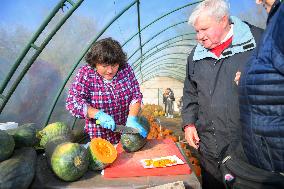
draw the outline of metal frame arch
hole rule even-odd
[[[147,59],[152,57],[154,55],[161,52],[162,51],[167,49],[168,48],[177,47],[175,46],[165,46],[165,47],[158,50],[157,50],[149,55],[145,58],[144,57],[143,61],[147,60]],[[137,67],[134,66],[134,71],[136,71]],[[182,46],[186,46],[186,47],[191,45],[180,45]],[[189,54],[187,53],[183,53],[187,55]],[[147,62],[145,62],[145,65],[147,65]],[[140,74],[142,74],[141,72]],[[140,66],[141,68],[141,65]]]
[[[144,54],[144,55],[151,51],[152,50],[156,48],[160,48],[157,46],[159,46],[165,43],[170,42],[167,44],[171,44],[184,41],[189,40],[193,40],[195,39],[188,38],[184,38],[184,36],[192,35],[196,33],[186,33],[184,34],[178,35],[167,39],[156,45],[147,50]],[[128,58],[129,61],[139,50],[139,48],[135,50],[134,53],[131,54]],[[182,38],[180,39],[175,40],[177,41],[172,41],[173,39],[177,39],[175,38]],[[138,61],[137,59],[136,61]]]
[[[155,58],[149,62],[149,63],[153,61],[157,60],[164,57],[165,56],[175,54],[181,54],[181,53],[168,53],[166,54],[165,54],[161,56]],[[171,58],[166,58],[169,59],[183,59],[179,57],[169,57]],[[182,54],[186,54],[187,53],[183,53]],[[163,60],[162,58],[161,62]]]
[[[181,82],[184,82],[184,77],[181,76],[176,74],[176,73],[160,72],[160,73],[153,75],[147,75],[147,78],[145,75],[145,79],[143,83],[140,84],[142,84],[152,79],[152,78],[159,77],[167,77],[175,79]]]
[[[103,28],[95,38],[91,44],[90,45],[90,46],[83,50],[82,56],[80,56],[77,62],[72,68],[73,68],[63,83],[61,88],[59,89],[53,102],[52,101],[52,106],[49,112],[48,119],[47,117],[46,123],[48,123],[51,115],[58,100],[62,92],[70,78],[74,71],[77,67],[86,53],[89,49],[92,43],[93,43],[107,30],[109,26],[131,7],[135,4],[137,4],[137,13],[138,11],[139,13],[139,0],[136,0],[131,3],[122,11],[116,16],[112,19],[112,21]],[[146,26],[145,25],[144,29],[148,27],[155,22],[172,13],[183,8],[202,2],[203,1],[195,1],[197,2],[190,3],[185,5],[185,6],[177,8],[170,12],[155,20]],[[35,49],[39,49],[40,50],[44,49],[44,46],[38,47],[32,43],[32,44],[29,45]],[[60,2],[68,2],[73,5],[72,0],[63,0]],[[140,29],[140,25],[138,23],[138,28],[139,32],[135,35],[140,34],[143,29]],[[1,104],[0,105],[0,112],[4,109],[5,105]],[[141,38],[140,41],[140,52],[142,52],[142,47]],[[0,94],[0,98],[6,99],[5,98],[4,94]],[[138,21],[140,20],[140,14],[138,13]],[[77,2],[83,2],[83,0],[77,0]],[[5,90],[5,86],[3,90],[3,91],[0,92],[1,93]],[[48,39],[47,43],[50,41]],[[143,60],[142,57],[141,60]],[[22,74],[25,75],[25,74],[26,73]],[[66,20],[68,19],[67,17]],[[28,67],[27,70],[29,69]],[[16,89],[17,85],[15,88]]]
[[[177,11],[187,7],[190,6],[197,4],[203,1],[204,0],[200,0],[192,3],[189,3],[185,5],[175,9],[174,10],[167,13],[161,16],[150,23],[141,29],[141,31],[142,31],[147,28],[151,25],[163,18]],[[123,46],[125,45],[134,38],[138,33],[138,32],[132,36],[121,45]]]
[[[35,48],[33,49],[38,50],[44,49],[42,47],[38,47],[34,44],[38,38],[42,33],[45,28],[48,24],[54,17],[58,12],[64,5],[67,1],[68,2],[73,6],[75,5],[72,1],[62,0],[61,0],[54,8],[44,21],[40,26],[31,39],[24,48],[23,50],[16,60],[12,67],[9,71],[1,86],[0,87],[0,93],[4,93],[3,92],[7,86],[11,78],[16,71],[16,70],[21,63],[24,58],[31,48]],[[62,22],[62,25],[59,26],[59,28],[54,28],[58,30],[63,24]],[[51,33],[54,34],[51,36],[55,35],[55,33]]]
[[[161,61],[160,64],[151,64],[150,66],[144,67],[143,71],[145,74],[149,73],[148,71],[152,70],[150,69],[155,69],[157,67],[163,67],[163,66],[168,64],[173,65],[175,65],[179,67],[183,67],[185,69],[186,67],[186,63],[181,63],[182,61],[180,60],[183,60],[183,62],[186,62],[186,59],[179,59],[180,61],[175,62],[172,60],[169,62]],[[171,65],[169,68],[171,69]]]
[[[162,58],[169,55],[188,55],[188,53],[180,52],[174,52],[170,53],[167,53],[160,56],[154,58],[152,61],[157,60],[160,58]]]
[[[188,21],[181,21],[183,22],[179,22],[169,26],[162,30],[157,33],[151,37],[146,42],[142,44],[142,47],[158,36],[169,29],[170,29],[180,24],[183,24],[187,22]]]
[[[5,106],[18,86],[21,81],[25,75],[36,59],[40,54],[52,38],[61,27],[66,21],[81,4],[84,0],[78,0],[77,3],[72,2],[74,1],[68,0],[61,0],[49,15],[48,17],[39,28],[30,41],[24,49],[16,60],[1,86],[0,92],[1,94],[1,99],[3,100],[0,105],[0,113],[2,112]],[[43,41],[40,46],[38,46],[34,44],[40,35],[51,20],[64,4],[65,2],[69,2],[72,6],[66,14],[55,26],[55,27],[48,35]],[[7,85],[11,78],[15,73],[16,70],[31,48],[34,48],[36,51],[20,73],[19,75],[13,83],[10,89],[8,90],[7,95],[3,95],[4,90],[6,89]]]
[[[52,113],[59,98],[59,97],[61,94],[66,85],[72,74],[80,62],[83,57],[84,56],[81,56],[80,61],[78,61],[76,65],[75,65],[70,73],[66,79],[63,85],[57,94],[55,99],[52,104],[52,108],[49,112],[49,115],[47,119],[46,124],[48,123]],[[128,8],[125,8],[125,11],[120,11],[122,12],[121,15],[117,15],[109,25],[102,30],[101,35],[103,34],[103,33],[111,24],[113,22],[120,16],[129,8],[139,0],[137,0],[130,4]],[[189,4],[174,10],[178,10],[187,6],[193,5],[202,2],[200,1],[196,1],[198,2],[190,3]],[[158,19],[156,19],[156,21],[167,15],[168,15],[176,11],[171,11],[170,13],[166,14]],[[147,25],[147,26],[140,30],[140,32],[144,29],[146,28],[155,22],[154,20],[153,22]],[[134,37],[133,35],[132,38],[128,40],[131,41]],[[139,32],[138,32],[134,35],[136,36]],[[88,51],[89,47],[84,54]],[[127,43],[125,43],[121,46],[123,46]],[[94,39],[93,44],[95,41]]]
[[[159,52],[160,52],[169,48],[182,47],[187,47],[194,46],[194,45],[189,44],[185,44],[177,45],[179,44],[175,45],[167,45],[163,47],[158,49],[149,55],[145,57],[147,58],[142,59],[144,60],[142,61],[146,60]],[[144,62],[142,63],[146,63],[148,62]],[[133,68],[138,68],[136,67],[135,67]]]
[[[155,58],[154,60],[159,60],[157,59],[162,58],[169,55],[188,55],[188,53],[180,52],[174,52],[172,53],[167,53]],[[140,77],[139,76],[138,74],[140,73],[136,73],[136,77]],[[141,83],[143,83],[143,81],[139,80],[137,80]]]
[[[45,125],[47,125],[50,119],[52,113],[59,98],[62,92],[70,78],[77,67],[85,55],[91,47],[92,44],[96,42],[99,38],[111,25],[114,22],[130,8],[135,4],[137,3],[137,0],[135,0],[127,6],[114,17],[98,34],[86,48],[82,51],[81,55],[78,59],[77,61],[72,68],[65,80],[62,86],[56,95],[56,96],[53,102],[52,103],[52,107],[50,111],[47,113],[49,114],[45,122]],[[74,126],[73,124],[72,128]]]
[[[178,67],[178,71],[181,67],[184,71],[186,69],[186,65],[184,64],[183,64],[176,62],[164,62],[164,63],[159,65],[155,65],[151,67],[148,67],[144,70],[143,71],[148,74],[144,74],[147,75],[148,75],[149,72],[149,74],[152,73],[147,71],[150,71],[163,68],[168,68],[168,66],[171,67],[171,66],[174,67],[174,66],[177,68],[173,69],[162,69],[165,70],[176,72]],[[140,79],[138,75],[137,78],[138,79]],[[150,69],[152,70],[149,70]]]
[[[178,47],[179,46],[186,47],[189,45],[176,45],[174,46],[167,46],[161,49],[160,49],[156,51],[160,52],[169,48]],[[142,67],[143,69],[146,65],[146,68],[153,66],[154,64],[145,63],[143,67],[142,64],[139,66],[141,71],[143,70]],[[156,54],[156,52],[152,52],[155,54]],[[142,72],[141,73],[142,75]]]
[[[157,45],[147,50],[143,55],[143,56],[152,50],[158,47],[159,45],[165,43],[163,42],[162,42]],[[167,45],[173,44],[177,42],[180,42],[184,40],[195,40],[193,39],[185,39],[171,43],[169,43],[166,45],[161,47],[161,49],[164,47],[169,46]],[[139,60],[139,58],[137,59],[134,61],[133,61],[131,65],[132,65],[135,70],[137,67],[137,65],[135,65]],[[143,61],[147,59],[153,55],[157,53],[153,53],[153,51],[151,54],[143,58]],[[188,33],[191,34],[195,34],[193,33]],[[176,38],[174,37],[170,39]],[[166,42],[168,41],[167,39]],[[158,50],[160,50],[159,48]],[[157,52],[156,50],[155,52]],[[190,45],[191,47],[191,44]]]
[[[155,61],[151,61],[147,63],[150,64],[151,62],[152,65],[156,64],[156,62],[160,62],[172,60],[171,61],[177,60],[182,61],[186,61],[186,59],[180,58],[176,58],[172,57],[174,58],[169,57],[171,58],[167,58],[157,61],[153,62]],[[149,67],[144,67],[145,69]]]

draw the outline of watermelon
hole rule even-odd
[[[8,134],[9,134],[14,137],[15,143],[16,148],[25,147],[31,147],[37,144],[35,143],[38,143],[38,140],[36,136],[36,128],[34,123],[30,123],[22,125],[15,129],[11,129],[7,130]]]
[[[35,174],[36,164],[36,160],[37,156],[35,150],[31,147],[22,147],[24,148],[16,149],[15,151],[11,158],[4,161],[0,163],[0,188],[3,189],[28,189],[33,180]]]
[[[6,132],[2,130],[0,130],[0,162],[9,158],[12,154],[14,150],[15,144],[13,137],[11,136]]]

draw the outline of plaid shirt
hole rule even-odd
[[[94,108],[99,109],[112,116],[116,124],[120,124],[125,125],[129,111],[129,105],[138,102],[142,102],[142,94],[140,91],[139,83],[136,79],[133,71],[129,64],[126,64],[124,68],[118,71],[116,75],[111,82],[107,82],[98,74],[94,68],[86,64],[79,69],[74,81],[71,86],[66,102],[66,109],[70,111],[73,116],[85,119],[85,131],[89,134],[90,138],[100,137],[105,139],[114,144],[118,143],[120,139],[120,134],[107,129],[103,128],[94,122],[97,120],[87,117],[87,106],[90,106]]]

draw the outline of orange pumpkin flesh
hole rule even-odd
[[[102,163],[106,164],[113,163],[117,157],[117,151],[113,145],[108,141],[104,139],[100,138],[93,138],[90,143],[90,147],[91,155],[96,158],[96,159]]]

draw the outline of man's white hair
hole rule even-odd
[[[227,0],[204,0],[196,6],[189,18],[188,22],[190,23],[188,24],[194,25],[197,19],[202,13],[215,18],[218,21],[220,21],[224,16],[228,16],[229,18],[229,2],[228,4]]]

